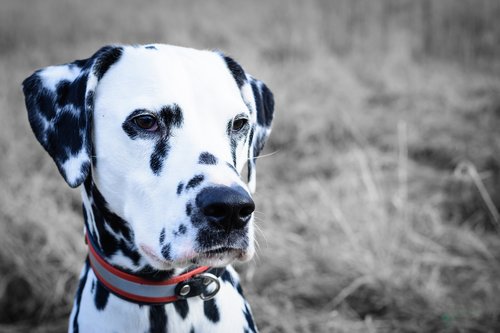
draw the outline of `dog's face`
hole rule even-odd
[[[247,163],[251,188],[255,184],[255,161],[269,132],[273,108],[272,94],[263,83],[246,74],[237,63],[219,53],[162,45],[151,45],[146,47],[128,46],[104,48],[87,60],[41,70],[25,81],[24,86],[30,121],[37,137],[54,159],[64,177],[71,186],[77,186],[90,175],[112,211],[129,223],[133,232],[135,246],[150,265],[158,269],[168,269],[194,263],[217,266],[224,265],[234,260],[247,260],[254,254],[253,223],[254,206],[248,185],[239,176]]]

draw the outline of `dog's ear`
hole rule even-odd
[[[248,182],[249,188],[252,193],[255,191],[256,183],[256,159],[264,147],[266,141],[270,135],[274,109],[274,98],[272,93],[268,87],[261,81],[256,79],[245,72],[241,66],[234,60],[218,51],[216,52],[223,58],[237,85],[240,90],[243,99],[250,110],[252,117],[252,127],[249,138],[248,167]]]
[[[256,117],[256,121],[253,127],[250,135],[250,139],[248,167],[248,182],[251,192],[255,192],[256,182],[256,160],[263,148],[270,134],[274,111],[274,99],[273,94],[264,83],[248,75],[247,75],[249,86],[250,84],[255,105]]]
[[[92,151],[91,132],[91,124],[94,101],[94,92],[98,82],[104,74],[120,57],[123,51],[121,47],[115,46],[107,46],[102,48],[91,57],[87,59],[61,65],[51,66],[39,70],[23,81],[23,89],[28,116],[31,127],[37,139],[54,160],[62,176],[71,187],[77,187],[84,181],[90,172]]]

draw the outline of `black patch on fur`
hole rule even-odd
[[[186,188],[186,190],[188,190],[196,187],[201,184],[201,183],[204,179],[204,175],[203,174],[199,174],[195,176],[187,183]]]
[[[235,137],[233,135],[230,139],[230,147],[233,164],[236,169],[236,155],[237,141]]]
[[[247,322],[248,327],[251,331],[252,332],[257,332],[255,324],[250,310],[247,303],[245,301],[245,308],[243,312],[246,320]]]
[[[243,297],[244,297],[244,293],[240,283],[237,283],[236,288],[239,294]]]
[[[220,320],[220,315],[215,299],[211,299],[209,300],[204,302],[204,313],[205,315],[211,322],[216,323]]]
[[[198,163],[200,164],[213,165],[217,164],[217,159],[215,156],[208,152],[204,152],[200,154]]]
[[[163,228],[160,234],[159,240],[159,244],[162,245],[165,239],[165,228]]]
[[[96,77],[100,80],[103,76],[109,69],[112,65],[118,61],[122,55],[123,49],[119,47],[108,46],[101,49],[94,55],[98,57],[95,63],[93,72]]]
[[[165,333],[167,332],[166,327],[167,327],[168,319],[166,314],[165,307],[162,305],[154,305],[156,306],[151,306],[149,309],[149,318],[150,326],[149,333]]]
[[[149,46],[145,46],[145,49],[153,50],[157,50],[157,48],[153,45],[147,45]]]
[[[156,145],[150,159],[150,166],[152,170],[155,175],[159,175],[161,171],[162,165],[163,167],[163,162],[170,148],[169,143],[165,140],[159,140]]]
[[[183,318],[181,319],[186,319],[187,316],[189,311],[189,305],[187,301],[188,300],[181,300],[183,299],[176,301],[173,303],[177,313]]]
[[[224,59],[228,68],[230,71],[238,86],[238,89],[242,87],[246,80],[246,76],[244,71],[240,65],[234,60],[228,56],[224,56]]]
[[[189,216],[191,215],[192,211],[192,204],[188,202],[186,205],[186,215]]]
[[[177,192],[176,190],[177,195],[180,195],[181,194],[184,187],[184,183],[182,182],[180,182],[177,187]]]
[[[195,333],[195,330],[193,326],[192,325],[190,332],[191,333]]]
[[[94,297],[94,301],[96,308],[100,311],[104,310],[107,304],[110,293],[99,281],[97,281],[96,286]]]
[[[183,224],[181,224],[178,229],[178,233],[179,235],[183,235],[186,234],[187,230],[187,227]]]
[[[225,270],[223,274],[221,276],[222,281],[223,281],[230,283],[234,288],[235,282],[232,277],[230,273],[226,270]]]
[[[89,270],[89,266],[88,257],[85,262],[84,271],[79,283],[75,298],[75,305],[76,309],[75,314],[73,321],[73,332],[75,333],[79,333],[78,319],[81,303],[82,294],[86,283]]]
[[[175,104],[165,106],[160,109],[159,114],[160,118],[163,122],[168,128],[173,127],[174,127],[178,128],[182,126],[183,122],[183,116],[181,108],[176,104],[174,103]]]
[[[166,243],[161,249],[161,252],[164,258],[168,260],[171,260],[171,247],[170,243]]]

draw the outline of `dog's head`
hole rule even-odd
[[[248,260],[254,253],[253,228],[254,204],[250,195],[255,185],[255,160],[269,135],[274,105],[272,93],[264,84],[247,74],[235,61],[221,53],[156,44],[144,46],[106,46],[88,59],[42,69],[36,72],[23,83],[30,123],[37,138],[54,160],[61,174],[71,187],[77,187],[90,176],[104,197],[110,210],[131,225],[135,246],[152,266],[158,269],[167,269],[191,263],[214,265],[224,265],[235,259]],[[248,185],[240,177],[243,168],[248,162]]]

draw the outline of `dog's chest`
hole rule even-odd
[[[139,305],[127,302],[109,293],[98,283],[92,270],[90,269],[81,283],[81,295],[79,304],[75,303],[70,322],[70,332],[144,332],[159,333],[176,332],[180,333],[205,332],[256,332],[248,304],[242,295],[235,271],[231,269],[221,283],[221,289],[215,298],[206,302],[196,298],[158,306]]]

